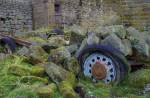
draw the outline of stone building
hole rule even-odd
[[[0,32],[15,32],[28,31],[33,29],[37,29],[43,27],[58,27],[62,28],[68,26],[70,26],[76,24],[86,29],[94,29],[100,26],[112,25],[117,24],[122,24],[126,26],[133,26],[141,30],[149,30],[150,28],[150,0],[0,0]]]

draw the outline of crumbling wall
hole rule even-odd
[[[18,32],[32,30],[32,11],[31,0],[0,0],[0,32]]]
[[[67,27],[67,25],[78,24],[82,26],[82,27],[87,29],[88,30],[93,30],[98,27],[101,26],[118,24],[122,24],[126,26],[133,26],[140,30],[149,30],[150,26],[150,6],[150,1],[148,0],[63,0],[63,12],[64,22]]]
[[[150,30],[150,17],[149,19],[150,15],[150,0],[122,0],[122,11],[119,13],[123,16],[122,17],[123,24],[124,22],[125,24],[133,26],[140,30]]]
[[[77,1],[73,0],[62,0],[64,1],[63,3],[63,7],[62,11],[63,9],[64,23],[67,25],[71,25],[76,24],[81,26],[87,30],[93,30],[98,27],[101,26],[117,24],[121,23],[119,21],[119,19],[120,19],[116,12],[114,11],[112,7],[106,5],[108,4],[103,0],[75,0]]]

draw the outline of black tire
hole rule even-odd
[[[92,45],[85,47],[79,54],[78,59],[79,63],[81,66],[82,71],[84,70],[83,67],[84,62],[86,58],[90,55],[94,53],[100,53],[112,59],[113,63],[115,64],[116,72],[116,79],[114,81],[115,84],[117,84],[123,80],[128,74],[130,70],[130,67],[128,62],[123,54],[118,50],[114,48],[109,46],[97,45]]]
[[[0,43],[5,46],[5,45],[9,45],[8,46],[12,53],[15,52],[16,48],[16,44],[13,39],[8,37],[3,37],[5,38],[0,39]]]

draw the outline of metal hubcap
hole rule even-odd
[[[85,59],[84,66],[84,75],[93,79],[93,81],[98,82],[99,80],[103,80],[105,83],[109,83],[115,80],[116,76],[116,72],[114,64],[112,60],[108,57],[102,54],[98,53],[94,53],[90,55]]]
[[[92,74],[97,80],[101,80],[105,78],[107,73],[107,71],[104,64],[100,63],[101,62],[97,62],[93,65],[92,70]]]

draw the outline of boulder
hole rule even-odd
[[[91,32],[87,35],[89,36],[83,40],[80,46],[80,47],[76,53],[76,56],[80,55],[79,54],[86,46],[91,45],[99,44],[100,42],[100,40],[95,33]]]
[[[133,52],[132,50],[132,46],[130,41],[127,39],[123,39],[122,42],[124,46],[124,51],[125,55],[130,55],[131,56]]]
[[[126,30],[123,25],[112,25],[112,26],[98,27],[95,31],[100,38],[104,38],[108,36],[113,33],[116,34],[119,38],[124,39],[125,38],[127,33],[126,34]]]
[[[52,50],[51,51],[49,56],[49,60],[52,62],[56,63],[57,64],[62,64],[65,60],[69,60],[71,57],[71,55],[69,51],[64,47],[62,47]]]
[[[66,46],[67,50],[72,54],[74,54],[78,49],[78,45],[76,44],[71,44],[73,45]]]
[[[125,38],[127,33],[126,34],[126,30],[123,25],[114,25],[112,26],[108,26],[108,28],[110,31],[108,32],[115,33],[119,38],[124,39]]]
[[[84,39],[86,34],[85,30],[80,27],[76,25],[73,26],[69,28],[69,29],[65,31],[64,36],[64,38],[70,42],[70,44],[72,44],[76,43],[80,44],[80,42]]]
[[[49,38],[48,39],[48,44],[51,45],[59,47],[63,46],[67,44],[63,37],[57,36],[53,36]]]
[[[88,45],[87,42],[87,38],[85,38],[82,42],[79,48],[75,54],[76,57],[78,57],[79,53]]]
[[[125,51],[125,46],[123,44],[121,39],[113,33],[107,37],[103,40],[101,42],[102,45],[107,45],[117,49],[125,55],[127,55],[127,53]]]
[[[10,67],[9,65],[8,72],[10,74],[11,74],[19,76],[26,76],[30,75],[30,69],[28,69],[24,67],[15,65],[11,65]]]
[[[25,47],[23,47],[19,50],[17,52],[18,55],[23,56],[28,56],[29,54],[29,49],[28,48],[24,46]]]
[[[149,46],[147,43],[145,38],[144,40],[144,38],[140,32],[134,28],[133,27],[129,27],[127,30],[128,34],[127,38],[129,39],[132,45],[132,47],[136,49],[137,53],[141,54],[143,56],[149,57],[150,56],[149,49],[150,51]]]
[[[99,44],[100,39],[97,37],[95,33],[91,32],[88,33],[87,43],[88,45]]]
[[[55,98],[55,93],[57,88],[55,84],[51,83],[53,84],[49,84],[49,85],[36,88],[35,91],[39,97],[40,98]]]
[[[29,56],[29,61],[34,64],[42,63],[46,61],[47,61],[48,57],[48,54],[39,46],[31,46],[29,49],[29,53],[28,58]]]
[[[49,62],[49,63],[45,65],[45,68],[46,72],[51,79],[56,83],[58,84],[60,82],[66,79],[67,79],[67,78],[70,73],[66,70],[62,68],[62,67],[55,64],[51,62]]]
[[[69,60],[68,60],[64,66],[65,69],[69,70],[69,71],[74,73],[75,75],[80,74],[78,73],[82,70],[80,69],[81,67],[79,64],[77,59],[73,57]]]

